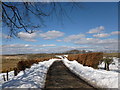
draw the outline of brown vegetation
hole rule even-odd
[[[87,53],[85,54],[72,54],[68,56],[68,59],[71,60],[75,60],[82,64],[86,66],[91,66],[89,67],[97,68],[98,64],[99,66],[99,60],[100,62],[103,58],[103,53]]]
[[[18,62],[23,61],[25,61],[30,64],[26,67],[30,67],[29,65],[34,62],[37,63],[41,61],[49,60],[50,59],[55,57],[55,54],[28,54],[24,55],[3,55],[1,60],[3,61],[0,61],[1,67],[2,65],[2,70],[0,70],[0,72],[5,72],[14,70],[17,66]],[[84,54],[68,54],[68,59],[71,60],[76,60],[80,63],[84,65],[90,66],[96,68],[98,67],[96,66],[100,63],[99,62],[103,56],[106,57],[106,56],[117,57],[119,56],[119,53],[103,53],[105,54],[99,53],[88,53]],[[60,55],[62,55],[61,53]],[[31,60],[33,61],[30,61]]]
[[[37,63],[41,61],[50,60],[48,59],[54,58],[55,55],[53,54],[29,54],[27,55],[13,55],[15,56],[11,55],[12,56],[8,55],[10,56],[6,55],[5,57],[5,54],[2,58],[2,63],[1,61],[2,67],[1,73],[2,72],[4,72],[11,71],[18,67],[20,70],[23,69],[22,66],[22,64],[24,68],[28,68],[27,67],[29,68],[33,63]],[[21,62],[21,66],[20,64]]]
[[[68,56],[68,60],[78,60],[79,56],[79,54],[69,54]]]
[[[120,53],[104,53],[103,56],[106,57],[116,57],[120,58]]]

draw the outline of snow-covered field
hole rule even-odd
[[[62,59],[51,59],[47,61],[41,62],[38,63],[40,64],[34,64],[30,69],[26,69],[25,72],[21,71],[16,77],[13,77],[13,71],[11,71],[9,75],[10,75],[10,80],[8,82],[4,82],[2,77],[3,77],[2,75],[6,73],[1,73],[0,76],[0,87],[1,87],[3,83],[3,88],[43,88],[45,84],[46,75],[47,71],[54,61],[58,60],[62,60],[67,67],[74,73],[89,83],[90,83],[94,86],[105,88],[118,88],[118,71],[119,73],[118,66],[118,58],[114,58],[114,60],[113,64],[110,65],[110,70],[112,70],[113,71],[108,71],[100,69],[99,70],[91,68],[91,67],[84,66],[80,64],[76,61],[70,61],[66,58],[67,56],[66,54],[65,57],[61,56],[56,56]],[[99,67],[103,67],[104,66],[103,62]],[[116,71],[117,69],[117,73]]]

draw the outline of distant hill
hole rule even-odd
[[[77,50],[76,49],[68,51],[67,51],[64,53],[69,54],[79,54],[88,53],[92,53],[92,51],[81,50]]]

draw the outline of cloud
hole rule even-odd
[[[81,50],[85,49],[83,50],[92,50],[97,51],[112,50],[118,50],[118,40],[116,39],[104,39],[100,40],[102,39],[89,38],[85,38],[80,40],[73,42],[75,41],[71,42],[76,44],[78,45],[68,46],[57,46],[54,44],[46,44],[38,45],[22,44],[16,44],[4,45],[0,46],[2,47],[2,53],[5,54],[19,54],[34,53],[51,53],[64,52],[66,51],[76,49]]]
[[[39,47],[53,47],[57,45],[54,44],[42,44],[44,45],[39,45]]]
[[[85,45],[89,47],[88,50],[92,49],[93,50],[97,51],[101,51],[108,50],[106,51],[112,50],[116,50],[117,52],[118,48],[118,43],[120,43],[118,40],[119,39],[102,39],[88,38],[84,38],[84,39],[73,42],[74,44],[81,45]]]
[[[30,34],[26,32],[19,32],[18,35],[18,37],[26,41],[28,41],[32,42],[37,41],[34,39],[38,36],[37,35],[36,33],[32,33]]]
[[[103,33],[94,35],[92,36],[94,37],[102,38],[107,37],[111,35],[106,33]]]
[[[61,37],[65,34],[64,33],[59,31],[53,30],[51,31],[49,31],[44,33],[40,33],[39,36],[44,39],[49,40],[50,39],[54,39],[60,37]]]
[[[48,31],[44,33],[39,33],[41,32],[37,33],[35,32],[30,34],[25,32],[20,32],[18,33],[18,37],[19,37],[24,40],[27,41],[33,42],[37,40],[34,38],[39,37],[40,37],[46,40],[53,39],[60,37],[61,37],[65,34],[63,32],[52,30],[53,31]]]
[[[73,44],[80,45],[88,46],[90,50],[91,49],[97,50],[101,50],[108,49],[106,50],[110,49],[108,50],[113,49],[117,49],[119,41],[118,43],[118,39],[105,39],[91,38],[86,38],[84,34],[80,35],[82,34],[77,34],[79,35],[71,35],[65,38],[64,37],[64,42],[68,42]],[[102,38],[103,37],[107,37],[111,35],[112,34],[103,33],[102,34],[98,34],[94,35],[94,37],[98,37]]]
[[[91,33],[89,34],[95,33],[99,33],[105,29],[104,26],[100,26],[89,30],[87,33]]]
[[[0,33],[0,38],[8,39],[12,38],[11,37],[3,33]]]
[[[55,40],[58,42],[62,42],[62,40]]]
[[[73,42],[73,43],[78,44],[83,44],[81,45],[85,44],[89,44],[87,45],[92,44],[93,44],[97,42],[98,40],[99,42],[99,39],[93,38],[84,38],[74,41]]]
[[[117,44],[119,43],[118,39],[102,39],[104,40],[99,40],[96,44],[104,45]]]
[[[11,44],[9,45],[2,45],[2,48],[22,48],[31,47],[33,45],[25,44]]]
[[[23,44],[11,44],[9,45],[4,45],[0,46],[2,47],[2,53],[5,54],[18,54],[31,53],[45,53],[46,52],[48,48],[57,46],[54,44],[49,44],[37,45]]]
[[[94,50],[101,50],[101,51],[106,49],[107,47],[107,50],[115,49],[114,50],[116,49],[117,51],[118,47],[118,43],[119,43],[118,39],[95,39],[93,38],[89,39],[87,38],[85,39],[74,42],[75,44],[82,45],[87,45],[91,47],[89,48],[94,48]],[[96,48],[96,46],[97,46],[97,47]]]
[[[111,35],[116,35],[120,34],[120,31],[115,31],[111,32]]]
[[[85,35],[83,34],[79,34],[75,35],[71,35],[65,38],[64,39],[65,42],[69,42],[78,40],[85,37]]]

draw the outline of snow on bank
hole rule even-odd
[[[110,71],[112,71],[119,72],[120,74],[119,65],[119,58],[115,57],[113,57],[113,61],[109,66]],[[105,63],[103,62],[98,66],[100,69],[104,69],[105,65]]]
[[[22,70],[18,75],[11,80],[7,82],[6,82],[1,86],[4,88],[44,88],[46,76],[46,74],[49,68],[52,64],[54,61],[59,60],[57,59],[50,59],[49,61],[39,62],[39,64],[36,64],[32,65],[30,69],[26,69],[24,73]]]
[[[21,71],[18,75],[11,80],[7,82],[6,81],[3,85],[3,88],[44,88],[46,78],[46,74],[49,68],[52,64],[54,61],[58,60],[62,60],[67,67],[73,72],[77,75],[82,78],[89,83],[98,87],[105,88],[118,88],[118,74],[117,72],[101,70],[94,69],[90,67],[84,66],[81,64],[80,64],[76,61],[69,61],[66,57],[68,56],[65,56],[61,55],[63,56],[58,55],[59,58],[62,58],[60,59],[50,59],[49,61],[39,62],[39,64],[36,64],[32,65],[30,69],[26,69],[25,72]],[[0,80],[2,80],[1,78],[0,76]],[[12,78],[12,73],[11,76]],[[0,75],[2,75],[1,73]]]
[[[95,86],[103,88],[118,88],[118,74],[119,73],[110,71],[100,70],[94,69],[90,67],[84,66],[81,64],[80,64],[76,61],[70,61],[66,59],[68,58],[64,59],[64,61],[63,61],[66,66],[73,72],[82,78],[89,83],[90,83]]]
[[[4,75],[6,79],[6,73],[1,73],[0,76],[0,90],[2,88],[2,84],[5,82],[3,76]],[[8,73],[9,77],[9,79],[10,81],[13,77],[14,79],[14,71],[12,71]]]

